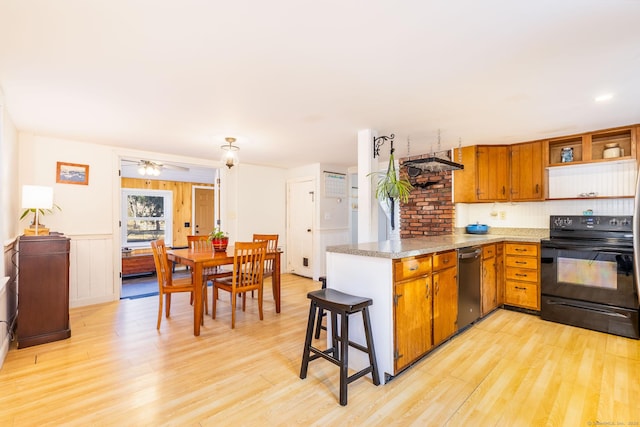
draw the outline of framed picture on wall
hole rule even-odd
[[[89,175],[89,165],[76,164],[74,163],[57,162],[56,182],[65,184],[88,185]]]

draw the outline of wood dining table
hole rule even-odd
[[[220,252],[196,250],[188,248],[167,250],[167,256],[169,260],[181,265],[185,265],[192,269],[193,273],[194,297],[193,301],[194,311],[194,335],[199,337],[201,324],[200,320],[203,312],[203,299],[201,290],[203,285],[202,281],[203,277],[202,271],[206,268],[228,265],[233,265],[234,259],[234,249],[230,245],[225,252]],[[276,313],[280,313],[281,308],[280,297],[280,267],[280,251],[267,251],[265,259],[273,259],[274,263],[273,265],[274,269],[272,277],[272,286],[276,309]]]

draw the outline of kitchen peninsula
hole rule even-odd
[[[457,332],[457,313],[458,295],[457,272],[457,249],[469,247],[502,248],[503,241],[516,246],[537,248],[541,238],[548,236],[548,230],[533,230],[533,232],[521,234],[490,234],[482,235],[456,234],[327,247],[327,287],[356,295],[373,298],[373,304],[370,309],[376,356],[383,384],[388,381],[415,361]],[[356,317],[349,324],[349,337],[353,342],[364,343],[364,334],[361,320]],[[352,349],[349,355],[350,368],[360,369],[368,364],[365,354]]]

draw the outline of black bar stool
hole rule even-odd
[[[326,317],[326,314],[322,308],[319,308],[317,315],[315,334],[315,338],[319,340],[320,336],[321,330],[325,330],[326,332],[326,326],[323,325],[323,318]],[[321,289],[326,289],[326,283],[327,285],[326,276],[322,276],[318,278],[321,281],[322,285],[321,284]]]
[[[347,402],[347,385],[357,379],[371,372],[374,385],[379,385],[379,377],[372,336],[368,307],[373,304],[371,299],[347,294],[333,289],[325,289],[309,292],[307,296],[311,301],[300,375],[301,380],[306,378],[309,362],[321,357],[335,364],[340,367],[340,405],[345,406]],[[314,324],[317,310],[325,310],[331,314],[332,336],[332,346],[323,351],[311,345],[314,329]],[[352,314],[362,312],[366,346],[350,341],[348,337],[348,317]],[[350,346],[368,354],[369,358],[369,366],[348,377],[348,346]],[[340,334],[337,330],[337,319],[340,315]]]

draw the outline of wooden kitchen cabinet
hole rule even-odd
[[[496,244],[489,244],[482,247],[481,278],[481,316],[485,316],[498,307],[497,297],[497,285],[496,262]]]
[[[464,169],[454,171],[454,203],[488,202],[493,201],[497,202],[509,200],[509,146],[503,145],[493,145],[491,146],[478,146],[464,147],[460,150]]]
[[[510,149],[511,153],[510,162],[510,201],[544,200],[545,196],[543,176],[543,145],[542,141],[531,142],[511,145]]]
[[[454,250],[433,254],[433,345],[436,346],[443,342],[457,332],[458,302],[457,261],[457,252]]]
[[[479,201],[507,201],[509,198],[509,169],[508,160],[509,146],[478,146],[477,154],[478,158],[477,171],[477,197]]]
[[[18,241],[18,291],[17,348],[22,348],[69,338],[71,334],[69,322],[69,262],[70,240],[59,233],[46,236],[21,236]]]
[[[432,300],[432,255],[404,258],[394,262],[394,368],[396,373],[426,353],[433,347],[432,332],[432,319],[433,315]]]
[[[539,256],[539,244],[507,242],[505,245],[505,304],[540,311],[540,296],[539,283],[540,279]]]
[[[505,295],[505,291],[504,254],[504,243],[501,242],[496,244],[496,291],[497,289],[496,301],[498,306],[502,306],[504,303]]]

